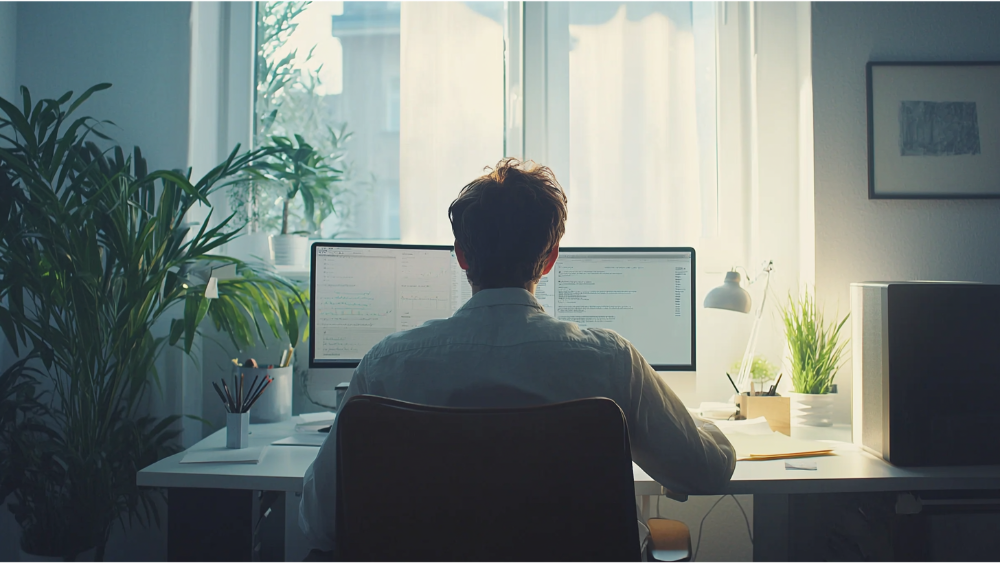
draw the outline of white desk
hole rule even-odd
[[[890,465],[850,444],[837,444],[837,455],[816,457],[817,471],[786,470],[782,460],[738,462],[733,477],[724,494],[754,494],[755,560],[787,560],[788,495],[808,493],[891,492],[941,490],[1000,490],[1000,467],[972,467],[900,468]],[[192,489],[226,490],[236,495],[241,491],[275,491],[300,494],[304,473],[316,456],[319,448],[298,446],[270,446],[261,463],[254,465],[219,464],[180,464],[183,452],[164,459],[140,471],[137,477],[138,485],[172,489],[170,512],[177,517],[168,520],[168,554],[189,553],[193,543],[190,534],[198,532],[196,524],[182,530],[179,520],[187,518],[184,514],[199,509],[198,503],[192,503]],[[294,433],[294,422],[251,425],[250,446],[264,445]],[[633,464],[636,495],[641,497],[644,516],[649,518],[652,498],[663,493],[662,487]],[[838,426],[824,429],[793,429],[793,436],[812,439],[850,440],[849,427]],[[295,531],[298,500],[295,494],[285,494],[286,537]],[[220,430],[193,446],[191,450],[224,446],[224,430]],[[226,496],[217,502],[228,502]]]

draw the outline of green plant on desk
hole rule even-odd
[[[101,560],[113,523],[159,523],[152,491],[136,487],[136,470],[176,451],[177,416],[157,417],[145,413],[147,391],[161,384],[155,363],[166,344],[179,345],[190,354],[202,321],[208,318],[241,349],[252,344],[268,330],[297,344],[306,308],[302,295],[292,282],[234,259],[212,254],[239,234],[227,217],[214,227],[187,224],[187,216],[197,204],[210,207],[209,196],[235,179],[267,151],[238,154],[238,148],[201,180],[169,170],[149,171],[138,147],[127,157],[118,146],[104,151],[89,139],[105,139],[97,119],[70,116],[92,94],[111,86],[101,83],[70,102],[73,93],[32,104],[28,90],[22,87],[23,107],[0,98],[0,327],[20,360],[0,380],[4,400],[0,436],[0,501],[10,496],[8,505],[22,529],[21,548],[28,553],[72,559],[93,547]],[[236,265],[236,278],[218,281],[218,299],[206,299],[206,281],[193,273],[224,265]],[[165,336],[154,336],[153,327],[175,315]]]
[[[757,383],[762,384],[773,380],[777,374],[777,368],[762,356],[755,356],[750,367],[751,380]],[[739,373],[741,361],[738,360],[731,365],[730,370],[730,374]]]
[[[829,393],[835,376],[844,363],[848,339],[841,340],[841,331],[850,316],[848,315],[838,322],[825,322],[823,314],[819,311],[815,297],[807,289],[801,298],[795,298],[790,293],[787,304],[780,310],[790,355],[791,372],[794,392],[806,394],[822,394]]]

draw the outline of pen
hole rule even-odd
[[[740,393],[739,389],[733,381],[730,375],[727,371],[726,373],[727,379],[728,379],[736,392],[738,396]]]
[[[241,410],[240,411],[241,413],[245,412],[244,391],[245,375],[241,372],[240,376],[239,385],[239,401]]]

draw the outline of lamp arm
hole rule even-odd
[[[763,273],[767,275],[764,291],[761,301],[756,314],[746,349],[741,364],[737,380],[737,386],[741,390],[748,385],[751,374],[752,361],[754,356],[759,327],[767,297],[770,281],[770,274],[773,269],[773,262],[769,262],[765,268]]]

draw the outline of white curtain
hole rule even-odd
[[[568,246],[695,246],[701,231],[701,185],[695,75],[695,44],[689,8],[657,10],[657,4],[574,2],[570,6],[569,98],[570,110],[570,177],[562,179],[569,196],[569,220],[564,244]]]
[[[450,244],[453,238],[447,218],[447,208],[463,186],[483,172],[484,166],[495,165],[503,156],[504,71],[502,10],[494,10],[494,17],[463,2],[403,2],[401,7],[400,100],[400,230],[402,242]]]

